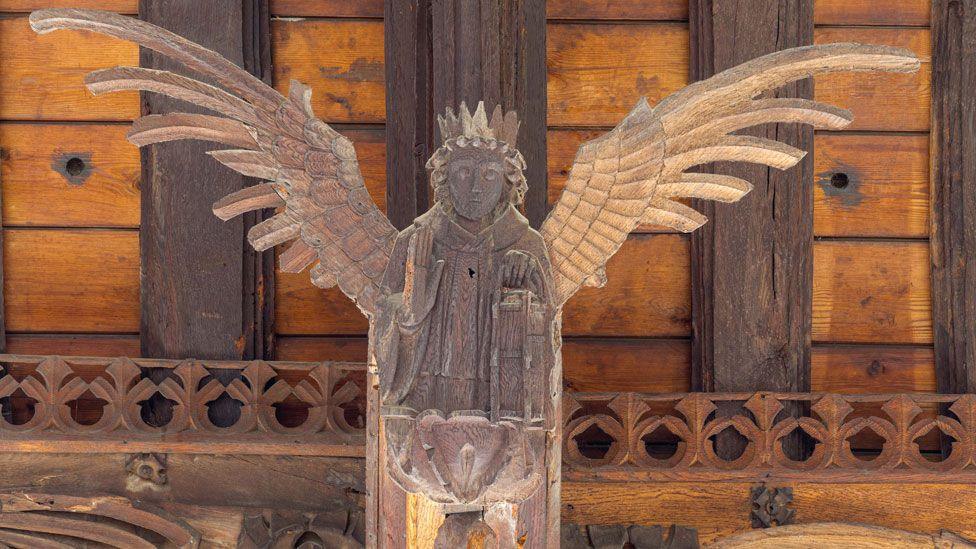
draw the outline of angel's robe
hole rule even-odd
[[[384,277],[384,284],[389,296],[377,323],[378,348],[377,356],[384,405],[403,405],[418,411],[435,409],[447,412],[462,410],[490,410],[490,378],[492,363],[492,307],[498,300],[502,283],[499,270],[505,254],[511,250],[518,250],[531,256],[537,263],[543,283],[541,288],[527,286],[543,303],[550,300],[549,282],[551,270],[542,236],[530,228],[524,216],[511,206],[490,226],[478,234],[472,234],[450,219],[441,206],[436,205],[399,234]],[[405,323],[401,313],[409,241],[420,227],[431,227],[433,237],[431,265],[440,260],[445,262],[437,287],[435,301],[429,313],[410,326]]]

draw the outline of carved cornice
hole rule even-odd
[[[874,479],[890,482],[976,482],[976,395],[941,395],[925,394],[849,395],[814,393],[566,393],[563,398],[563,477],[570,480],[735,480],[764,482],[778,479],[811,482],[859,482]],[[0,451],[229,453],[364,456],[364,431],[346,420],[347,412],[362,413],[364,369],[363,364],[237,361],[158,360],[0,355]],[[206,407],[225,393],[242,404],[240,417],[230,427],[218,427],[209,420]],[[157,393],[174,402],[172,417],[164,426],[152,426],[143,418],[141,403]],[[105,402],[99,419],[88,426],[77,422],[71,412],[72,402],[87,392]],[[746,447],[737,459],[725,460],[716,453],[713,438],[730,428],[738,432]],[[782,440],[799,430],[807,434],[809,456],[798,462],[784,452]],[[856,455],[849,441],[871,430],[883,442],[877,455]],[[919,450],[918,439],[936,436],[943,432],[952,449],[946,459]],[[33,414],[20,425],[10,423],[10,397],[33,400]],[[304,421],[283,425],[276,414],[276,406],[288,402],[308,410]],[[605,443],[596,456],[577,443],[596,433]],[[211,374],[237,370],[241,376],[225,385]],[[656,437],[671,441],[655,447]],[[788,412],[805,411],[799,418]]]
[[[976,395],[903,394],[899,395],[852,395],[809,393],[700,393],[657,395],[630,393],[565,393],[563,400],[565,427],[563,434],[564,478],[620,480],[749,480],[792,479],[817,482],[863,481],[874,475],[887,482],[937,480],[941,482],[972,482],[976,475]],[[936,430],[952,438],[950,455],[941,461],[920,452],[918,440]],[[744,448],[735,459],[724,459],[716,452],[714,439],[728,429],[737,431]],[[855,455],[849,439],[871,431],[883,441],[878,455]],[[808,438],[809,455],[803,459],[785,454],[782,439],[801,430]],[[584,455],[576,438],[598,429],[606,441],[600,456]],[[661,456],[651,449],[654,436],[672,440]],[[788,410],[810,410],[798,418]]]
[[[46,446],[60,452],[146,452],[295,454],[362,456],[362,430],[346,421],[347,408],[358,404],[362,392],[363,365],[343,363],[303,363],[248,361],[227,362],[217,361],[0,355],[0,439],[3,451],[42,451]],[[208,411],[213,402],[229,397],[238,403],[239,415],[227,426],[215,426]],[[100,413],[81,423],[72,412],[83,395],[90,402],[102,401]],[[285,425],[279,418],[278,407],[284,405],[302,410],[303,420]],[[146,413],[146,402],[155,397],[170,401],[164,416]],[[238,371],[239,375],[227,377],[227,371]],[[14,400],[21,404],[14,414]]]

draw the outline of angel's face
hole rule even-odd
[[[493,211],[498,204],[506,185],[502,156],[494,151],[473,148],[456,150],[452,153],[447,165],[448,175],[448,183],[454,211],[463,218],[478,221]]]

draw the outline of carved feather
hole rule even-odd
[[[164,71],[137,67],[117,67],[92,72],[85,77],[86,87],[95,95],[116,91],[143,90],[162,94],[177,99],[192,103],[246,123],[254,122],[255,116],[254,108],[247,102],[214,86],[183,76]]]
[[[581,145],[564,191],[540,229],[548,247],[553,268],[557,304],[562,304],[582,286],[599,279],[605,264],[639,223],[659,224],[687,233],[707,222],[705,217],[693,209],[671,199],[685,197],[734,202],[751,190],[750,183],[730,176],[684,173],[690,167],[716,161],[752,162],[785,170],[803,159],[805,152],[773,140],[728,134],[763,123],[803,123],[826,129],[842,129],[853,119],[848,111],[809,100],[760,98],[761,93],[816,74],[840,71],[880,71],[909,72],[917,70],[920,62],[910,51],[897,48],[851,44],[836,44],[792,49],[764,56],[682,89],[652,108],[643,98],[613,131]]]
[[[259,145],[243,123],[226,118],[199,114],[174,113],[172,114],[143,116],[135,121],[127,135],[128,140],[139,147],[151,144],[177,140],[192,139],[211,141],[249,149],[256,149]]]
[[[265,183],[254,185],[228,195],[214,203],[213,211],[216,216],[224,221],[250,211],[267,208],[277,208],[285,206],[285,202],[275,189],[273,183]]]
[[[283,269],[300,270],[318,261],[311,274],[313,283],[324,288],[337,284],[369,315],[374,311],[381,296],[380,279],[392,251],[396,230],[367,195],[352,143],[313,115],[310,88],[293,81],[288,98],[216,53],[149,23],[112,13],[77,9],[53,9],[34,12],[30,18],[32,28],[41,34],[60,29],[88,30],[131,41],[167,56],[220,87],[168,72],[132,67],[121,67],[94,72],[85,81],[94,94],[124,90],[146,90],[193,103],[225,117],[178,113],[139,119],[130,133],[130,140],[139,145],[179,139],[206,139],[236,147],[209,153],[218,161],[244,175],[274,181],[231,194],[213,205],[215,213],[224,220],[254,209],[285,206],[285,211],[250,229],[248,237],[255,249],[263,250],[293,239],[300,239],[283,254]],[[342,204],[341,223],[323,221],[327,208]],[[368,227],[368,230],[350,231],[349,227]]]

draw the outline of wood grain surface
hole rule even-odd
[[[856,25],[927,26],[930,21],[930,12],[931,0],[888,0],[882,4],[875,0],[814,0],[814,20],[819,25]]]
[[[931,64],[931,32],[926,28],[823,27],[815,29],[814,43],[853,42],[904,47],[914,52],[923,61],[920,70],[913,74],[887,74],[841,73],[821,76],[815,79],[815,99],[850,109],[854,115],[854,122],[845,130],[900,131],[927,131],[929,127]]]
[[[4,289],[7,329],[11,332],[89,332],[134,333],[139,332],[139,233],[131,230],[51,230],[7,229],[4,233]]]
[[[385,119],[383,21],[347,20],[325,20],[277,19],[272,21],[273,62],[275,87],[286,94],[291,79],[299,80],[313,89],[312,104],[318,117],[326,122],[383,123]]]
[[[4,67],[0,74],[0,120],[131,120],[139,115],[139,101],[137,92],[126,92],[107,97],[94,97],[83,85],[84,76],[92,70],[119,65],[138,65],[138,49],[135,45],[91,33],[71,31],[55,35],[39,36],[30,29],[26,16],[0,18],[0,54],[3,58]]]
[[[891,393],[936,392],[933,348],[920,346],[876,345],[814,345],[812,353],[811,378],[811,390],[840,393]]]
[[[598,24],[553,24],[549,26],[547,43],[548,73],[548,109],[550,126],[614,126],[634,107],[640,97],[645,96],[653,104],[688,84],[688,26],[679,22],[624,25]]]
[[[565,481],[563,485],[563,521],[590,524],[679,524],[698,529],[700,542],[706,543],[731,534],[750,530],[750,483],[590,483]],[[976,508],[959,502],[969,502],[976,498],[976,487],[962,484],[831,484],[777,483],[793,489],[793,501],[790,505],[802,522],[851,521],[912,531],[933,533],[946,529],[968,538],[976,536]]]
[[[976,392],[976,122],[972,119],[976,105],[976,49],[972,40],[976,32],[976,0],[953,1],[936,0],[933,5],[935,48],[932,115],[933,129],[931,271],[936,358],[940,391],[949,392]]]
[[[813,323],[813,341],[868,343],[872,342],[932,344],[931,294],[928,268],[929,250],[926,242],[898,241],[822,241],[814,244]]]
[[[5,226],[90,227],[139,227],[139,194],[140,164],[138,150],[124,139],[127,128],[123,125],[82,125],[0,123],[0,141],[3,145],[3,222]]]
[[[815,138],[813,187],[814,197],[814,232],[816,236],[853,237],[927,238],[929,233],[929,141],[926,135],[826,132],[817,134]]]

